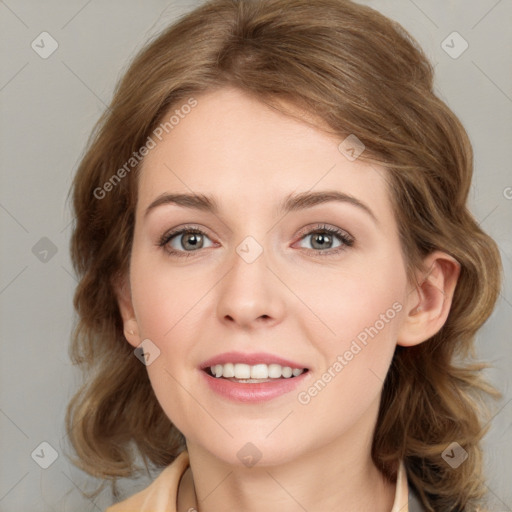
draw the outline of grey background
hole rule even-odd
[[[67,346],[73,322],[72,295],[76,284],[68,254],[71,216],[66,199],[71,180],[94,123],[110,100],[113,88],[129,61],[147,39],[199,2],[74,0],[66,2],[9,0],[0,2],[1,64],[0,68],[1,138],[0,232],[2,239],[0,259],[0,326],[2,355],[0,359],[0,506],[1,512],[102,510],[113,502],[108,488],[93,502],[83,496],[81,490],[91,490],[97,481],[74,467],[64,454],[70,450],[63,426],[65,407],[80,379],[68,360]],[[470,207],[483,227],[499,244],[507,279],[497,308],[477,338],[478,355],[495,366],[487,374],[505,394],[484,444],[493,511],[512,511],[512,397],[511,384],[512,248],[512,54],[512,2],[508,0],[433,0],[368,0],[364,2],[401,23],[420,43],[436,66],[436,91],[458,115],[468,131],[475,149],[475,173]],[[32,49],[31,44],[45,30],[58,42],[58,49],[45,60]],[[447,54],[441,44],[455,30],[468,42],[469,48],[456,59]],[[50,449],[38,447],[42,441],[50,444],[59,456],[46,470],[35,463],[49,461]],[[134,482],[124,481],[123,486],[127,496],[147,485],[148,478]],[[462,49],[460,40],[447,39],[452,52]]]

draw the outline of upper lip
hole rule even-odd
[[[272,354],[260,352],[255,353],[228,352],[220,354],[209,359],[200,364],[200,369],[205,369],[220,364],[222,365],[228,363],[241,363],[250,365],[263,364],[278,364],[284,367],[288,366],[292,368],[304,369],[308,368],[304,365]]]

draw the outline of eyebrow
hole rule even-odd
[[[305,192],[293,195],[289,195],[279,206],[278,213],[283,214],[308,208],[318,205],[333,201],[338,202],[347,203],[357,207],[367,213],[373,220],[377,224],[379,224],[377,218],[371,209],[364,203],[352,195],[337,191],[326,190],[328,191],[310,192]],[[144,215],[145,217],[154,209],[162,205],[173,204],[179,206],[217,214],[219,210],[218,204],[214,197],[201,194],[176,194],[164,193],[156,198],[147,208]]]

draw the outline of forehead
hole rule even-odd
[[[385,170],[358,160],[350,161],[338,148],[343,139],[318,128],[318,120],[314,126],[289,116],[235,88],[225,88],[195,96],[198,104],[174,124],[144,159],[140,176],[138,210],[145,209],[152,200],[163,193],[176,192],[206,194],[241,204],[246,208],[250,206],[275,205],[292,192],[323,190],[338,190],[370,203],[376,214],[383,215],[390,210]],[[173,107],[164,121],[180,108],[179,104]],[[306,120],[313,122],[313,118],[309,115]]]

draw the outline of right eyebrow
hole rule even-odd
[[[203,194],[174,194],[164,193],[156,198],[147,208],[144,215],[146,217],[151,211],[159,206],[166,204],[175,204],[175,205],[213,213],[218,213],[218,205],[214,199]]]

